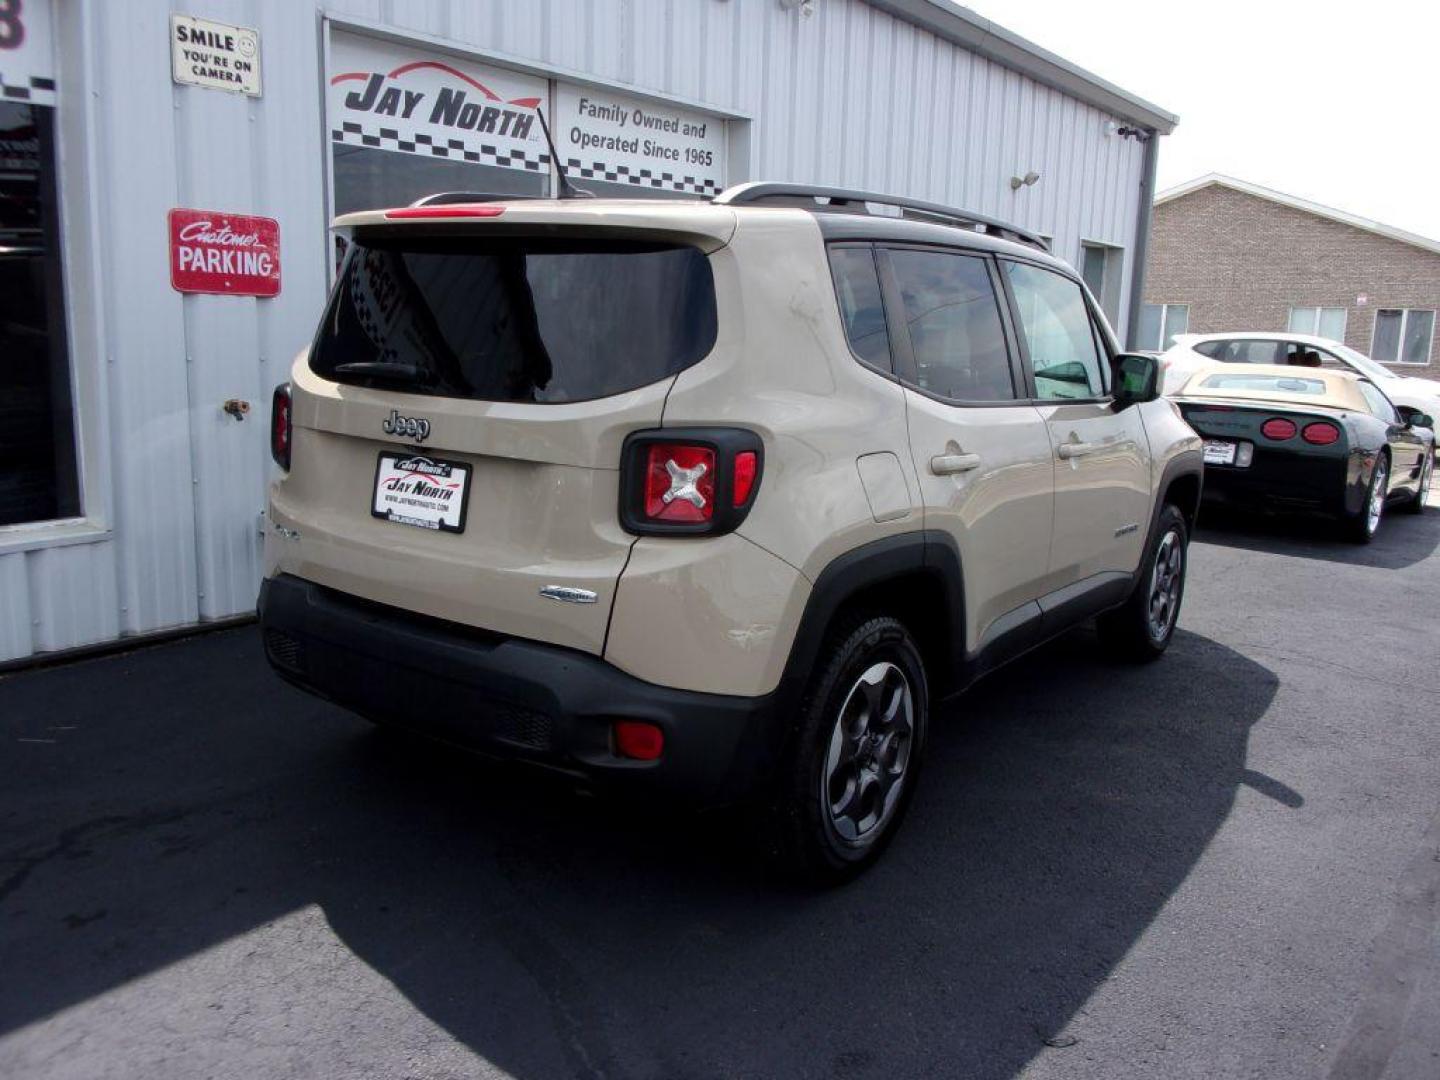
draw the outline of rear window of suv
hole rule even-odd
[[[309,359],[316,374],[341,383],[487,401],[566,403],[615,395],[659,381],[701,360],[715,344],[717,320],[713,279],[707,257],[696,248],[672,244],[524,239],[423,238],[409,237],[359,238],[349,249]]]

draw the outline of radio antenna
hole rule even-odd
[[[537,106],[536,109],[549,150],[558,175],[557,195],[558,199],[577,198],[594,198],[593,192],[576,188],[570,181],[552,138],[543,110]]]

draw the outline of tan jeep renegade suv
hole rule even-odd
[[[739,186],[706,203],[433,197],[410,207],[348,215],[336,224],[350,244],[318,332],[274,400],[272,448],[284,472],[272,488],[260,613],[268,658],[283,677],[370,718],[603,784],[760,807],[784,863],[814,878],[841,879],[872,861],[895,830],[916,787],[933,701],[962,689],[989,669],[1094,615],[1106,640],[1135,658],[1161,654],[1173,635],[1201,483],[1200,442],[1168,401],[1157,400],[1153,359],[1120,354],[1110,329],[1076,274],[1025,231],[948,208],[858,193],[759,183]]]

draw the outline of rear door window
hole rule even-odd
[[[868,364],[887,372],[892,371],[892,361],[881,291],[872,247],[866,246],[832,246],[829,250],[830,267],[847,339],[853,352]]]
[[[914,382],[919,389],[944,399],[963,402],[1010,401],[1017,397],[997,294],[985,258],[936,250],[894,249],[887,253],[900,296],[915,363]]]
[[[668,244],[389,236],[358,239],[350,248],[310,356],[312,371],[341,383],[491,401],[565,403],[611,396],[657,382],[699,361],[712,349],[718,329],[710,262],[697,248]]]

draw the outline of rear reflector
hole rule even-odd
[[[1322,422],[1308,424],[1302,431],[1302,438],[1308,443],[1315,445],[1330,445],[1340,440],[1340,431],[1333,424]]]
[[[714,449],[708,446],[673,443],[654,443],[649,445],[646,462],[644,513],[648,519],[659,522],[692,523],[708,521],[714,516],[716,457]]]
[[[1297,428],[1296,424],[1288,419],[1278,418],[1268,419],[1262,426],[1261,431],[1266,438],[1278,441],[1290,439],[1296,434]]]
[[[658,726],[648,723],[636,721],[616,721],[613,726],[615,748],[618,755],[636,760],[651,761],[659,759],[663,753],[664,739],[663,732]]]
[[[402,208],[385,211],[386,219],[407,219],[497,217],[503,213],[505,208],[501,206],[456,204],[450,205],[411,207]]]

